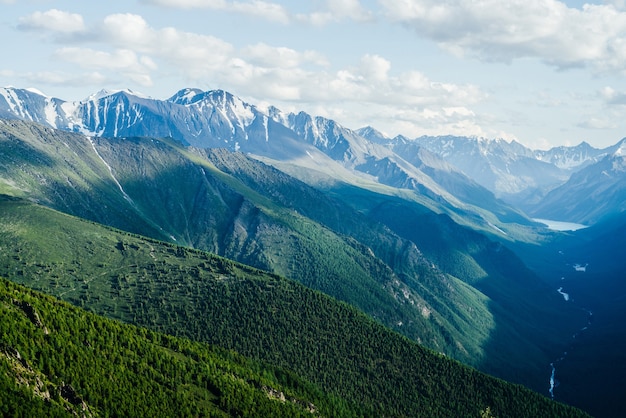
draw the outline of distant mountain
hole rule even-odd
[[[156,100],[128,90],[98,92],[79,102],[69,102],[46,96],[34,89],[1,88],[0,93],[0,115],[38,122],[54,128],[107,137],[145,136],[158,138],[170,137],[197,148],[220,148],[247,153],[275,166],[308,183],[315,185],[340,181],[375,188],[377,184],[416,191],[432,209],[446,211],[459,223],[471,219],[474,227],[483,228],[491,224],[507,232],[507,222],[530,224],[529,220],[510,204],[527,212],[541,212],[548,202],[536,207],[548,192],[566,182],[573,173],[594,163],[615,151],[611,148],[597,149],[584,142],[575,147],[557,147],[547,151],[532,151],[516,141],[492,140],[455,136],[425,137],[410,139],[401,136],[389,138],[371,126],[354,131],[326,118],[312,116],[305,113],[285,113],[272,106],[263,111],[222,90],[205,91],[187,88],[181,90],[166,100]],[[427,150],[435,155],[424,156]],[[495,213],[494,218],[485,212]]]
[[[431,207],[446,211],[454,216],[470,212],[469,218],[481,228],[494,223],[501,229],[507,230],[499,219],[515,219],[522,223],[530,223],[518,211],[492,198],[487,199],[470,197],[475,195],[488,196],[488,192],[458,171],[449,176],[437,167],[430,167],[425,161],[440,165],[433,157],[421,160],[419,168],[412,164],[413,155],[401,156],[392,149],[369,139],[326,118],[314,117],[303,112],[286,114],[271,106],[265,113],[227,92],[219,90],[203,92],[197,89],[182,89],[167,100],[154,100],[129,91],[102,91],[79,102],[67,102],[43,96],[38,91],[6,88],[0,90],[0,111],[18,118],[42,123],[52,127],[102,137],[119,137],[142,136],[159,138],[170,137],[197,148],[220,148],[247,153],[284,170],[310,184],[341,181],[363,186],[368,183],[375,188],[378,184],[415,191],[427,201]],[[503,214],[492,219],[484,213],[491,211]],[[376,130],[362,131],[371,137]]]
[[[598,161],[611,152],[611,148],[597,149],[584,142],[574,147],[556,147],[546,151],[530,149],[515,141],[489,140],[472,137],[446,136],[431,137],[427,136],[411,139],[399,136],[390,140],[366,130],[362,132],[371,140],[386,144],[400,155],[406,158],[407,144],[414,148],[420,146],[438,155],[473,180],[507,202],[526,211],[531,211],[548,191],[563,184],[575,172]]]
[[[573,174],[567,182],[549,192],[536,206],[531,213],[536,217],[548,219],[555,219],[586,224],[595,223],[604,217],[618,214],[626,210],[626,138],[611,149],[612,153],[607,155],[598,162],[588,165],[583,169]]]
[[[505,198],[522,194],[528,196],[558,185],[567,179],[568,174],[554,164],[536,159],[533,151],[514,141],[510,142],[502,140],[483,140],[475,138],[448,136],[440,137],[421,137],[414,139],[417,143],[442,157],[480,184],[494,192],[496,196]]]
[[[397,154],[408,160],[413,166],[418,167],[454,196],[462,201],[479,207],[486,208],[497,216],[499,222],[508,223],[529,224],[528,220],[524,214],[515,210],[511,210],[511,206],[496,198],[491,191],[465,175],[453,164],[440,155],[428,150],[428,147],[422,145],[417,141],[408,140],[402,137],[396,137],[392,142],[388,142],[388,146]]]
[[[389,137],[376,129],[370,126],[365,126],[367,127],[360,128],[355,131],[357,134],[375,143],[384,145],[388,143],[390,139]]]
[[[562,169],[569,170],[579,170],[593,163],[598,161],[610,152],[610,148],[604,150],[595,148],[585,142],[583,142],[576,146],[567,147],[561,146],[552,148],[546,151],[538,150],[533,153],[538,160],[549,162]]]

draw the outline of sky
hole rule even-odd
[[[307,1],[265,0],[152,0],[126,1],[0,0],[0,87],[36,88],[47,95],[69,101],[79,101],[102,89],[129,89],[157,99],[167,99],[184,87],[225,90],[262,109],[272,104],[284,111],[301,111],[333,119],[352,130],[370,125],[389,136],[457,135],[514,140],[536,150],[586,141],[599,149],[616,143],[626,135],[626,0],[599,0],[595,2],[544,0],[318,0]]]

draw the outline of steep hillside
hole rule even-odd
[[[562,350],[558,339],[574,329],[568,314],[552,315],[552,298],[560,299],[555,290],[537,287],[532,275],[526,275],[509,253],[492,251],[477,261],[469,248],[476,245],[492,248],[479,234],[469,235],[467,248],[457,248],[452,226],[437,230],[437,216],[420,205],[420,214],[388,212],[391,218],[367,215],[380,203],[380,210],[391,197],[358,188],[362,204],[348,192],[337,190],[335,199],[273,168],[240,154],[221,150],[188,149],[170,140],[143,138],[93,138],[49,130],[36,125],[6,121],[0,157],[6,192],[41,202],[65,212],[147,236],[205,250],[289,277],[355,306],[387,326],[431,348],[502,377],[542,391],[545,386],[546,368],[555,352]],[[515,274],[507,273],[504,268],[489,270],[490,283],[499,283],[497,292],[488,293],[477,285],[468,266],[486,270],[489,262],[513,267]],[[541,332],[527,332],[527,322],[536,322],[541,315]],[[425,258],[417,246],[434,251]],[[441,263],[444,258],[458,263]],[[410,230],[424,233],[406,235]],[[506,283],[516,284],[507,291]]]
[[[478,416],[488,410],[496,416],[585,416],[581,412],[552,401],[528,390],[485,375],[428,350],[385,328],[348,306],[295,283],[204,253],[107,229],[24,201],[6,198],[1,201],[0,220],[1,272],[13,280],[50,293],[104,315],[172,334],[217,344],[291,370],[323,388],[332,398],[326,398],[305,384],[293,393],[294,399],[311,400],[306,393],[349,411],[355,405],[361,406],[359,413],[368,416]],[[65,329],[46,314],[52,309],[30,297],[27,302],[36,309],[41,323],[52,337],[14,308],[4,306],[29,329],[29,333],[6,332],[24,343],[10,342],[29,363],[35,363],[37,344],[28,347],[28,338],[44,339],[41,350],[48,350],[45,340],[57,337],[57,329]],[[72,333],[83,339],[81,351],[111,343],[97,329],[125,330],[119,325],[89,325],[93,317],[79,313],[85,331]],[[59,373],[65,383],[70,382],[76,394],[98,409],[97,390],[82,382],[80,377],[68,371]],[[164,345],[197,361],[196,346],[190,343],[182,349],[168,338],[158,337]],[[117,346],[132,351],[140,337],[151,335],[141,330],[131,343],[120,341]],[[277,373],[263,378],[275,383],[282,381]],[[202,401],[206,399],[198,389],[190,387],[190,391]],[[173,354],[192,368],[201,365]],[[285,403],[284,408],[300,408],[301,402]],[[127,366],[143,370],[140,381],[150,374],[132,363]],[[60,360],[55,357],[47,367],[55,367]],[[349,399],[344,403],[331,403],[338,398]],[[74,370],[61,362],[60,370]],[[196,382],[204,381],[191,372]],[[251,385],[246,387],[258,387],[253,377]],[[292,385],[298,386],[297,379],[291,378]],[[78,357],[76,367],[85,361]],[[291,387],[287,378],[285,392]]]
[[[585,313],[566,304],[555,288],[548,286],[502,243],[509,244],[508,240],[496,241],[467,227],[456,224],[446,214],[436,214],[420,205],[402,198],[377,195],[348,187],[336,189],[335,193],[354,203],[362,213],[371,219],[384,224],[402,237],[416,244],[427,258],[446,274],[459,278],[489,298],[489,310],[493,318],[494,324],[486,350],[485,362],[478,366],[483,370],[512,379],[533,375],[535,380],[525,382],[540,391],[545,387],[545,367],[560,347],[565,348],[570,335],[586,321]],[[446,297],[452,300],[461,295],[450,292]],[[508,374],[501,374],[505,368]]]
[[[356,416],[368,412],[368,408],[331,397],[293,374],[266,364],[253,361],[221,348],[161,334],[100,317],[0,278],[0,307],[2,339],[0,343],[0,410],[3,416],[61,417],[82,416],[86,417],[109,416],[139,417],[154,416],[206,416],[217,417],[240,416]]]
[[[185,148],[170,140],[142,138],[93,138],[46,129],[39,125],[16,122],[1,122],[5,127],[0,137],[0,171],[5,181],[5,192],[40,202],[67,213],[136,233],[205,250],[292,278],[356,306],[383,323],[428,346],[471,364],[478,362],[484,355],[482,347],[490,332],[490,314],[483,296],[455,279],[447,277],[426,261],[415,245],[374,222],[359,222],[365,219],[346,205],[339,205],[308,186],[274,169],[239,155],[226,152],[210,152]],[[466,299],[440,304],[451,289],[465,295]],[[250,175],[264,180],[263,188],[249,181]],[[304,206],[319,208],[313,213]],[[236,165],[238,172],[226,170]]]

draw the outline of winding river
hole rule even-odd
[[[554,389],[559,386],[559,382],[556,378],[556,366],[565,359],[568,353],[566,350],[559,358],[550,363],[551,372],[549,380],[549,392],[551,399],[554,399]],[[593,313],[590,309],[582,308],[583,310],[587,312],[587,324],[583,327],[576,333],[572,337],[572,341],[579,337],[582,332],[588,329],[592,321]],[[570,301],[570,294],[563,291],[563,285],[557,289],[558,293],[562,295],[565,301]],[[582,270],[579,265],[574,266],[575,271],[584,272],[586,268],[586,264]],[[562,276],[561,280],[563,281],[566,279]]]

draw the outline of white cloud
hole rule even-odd
[[[363,75],[366,80],[373,82],[386,82],[388,79],[388,74],[391,68],[391,63],[387,60],[377,55],[372,55],[368,54],[362,57],[359,72]]]
[[[286,24],[296,21],[309,23],[318,26],[350,19],[361,22],[373,20],[373,13],[362,6],[359,0],[326,0],[318,10],[308,13],[291,14],[282,4],[258,0],[244,1],[210,0],[142,0],[143,3],[169,7],[186,9],[203,8],[238,13],[262,18],[266,20]]]
[[[626,92],[621,92],[617,91],[611,87],[606,86],[602,89],[599,94],[606,104],[611,105],[618,105],[622,106],[626,105]]]
[[[252,16],[263,18],[267,20],[282,23],[288,23],[290,20],[289,14],[284,7],[279,4],[258,0],[246,1],[206,0],[143,0],[143,2],[156,5],[186,9],[199,8],[203,8],[240,13]]]
[[[585,129],[602,130],[614,129],[619,126],[615,123],[615,120],[604,117],[593,117],[577,124],[577,126]]]
[[[288,12],[280,5],[273,3],[269,3],[261,1],[254,1],[250,2],[232,2],[226,10],[237,12],[267,19],[268,20],[286,24],[289,23],[290,19]]]
[[[612,5],[614,7],[619,10],[626,10],[626,0],[604,0],[603,3],[608,5]]]
[[[330,12],[338,16],[343,17],[349,17],[355,20],[360,21],[366,21],[372,19],[372,13],[364,8],[361,4],[359,0],[327,0],[327,6]]]
[[[253,63],[264,67],[283,68],[294,68],[307,63],[310,63],[321,66],[326,66],[329,64],[327,59],[321,54],[315,51],[308,51],[300,52],[290,48],[282,47],[274,47],[261,42],[257,44],[248,46],[242,49],[243,56]]]
[[[300,51],[290,48],[273,46],[261,42],[238,49],[231,44],[217,37],[184,31],[173,27],[157,28],[151,26],[142,16],[127,13],[107,15],[99,24],[85,30],[83,37],[89,37],[89,46],[67,43],[80,41],[76,38],[64,38],[65,46],[54,51],[54,58],[100,75],[100,80],[134,83],[143,87],[155,85],[154,77],[176,77],[200,86],[211,84],[251,98],[261,99],[278,104],[296,104],[300,108],[314,107],[337,112],[336,101],[357,116],[343,120],[347,123],[372,124],[378,120],[394,119],[386,125],[402,133],[405,126],[413,126],[412,132],[429,133],[446,126],[450,132],[459,133],[462,128],[471,133],[479,132],[477,117],[470,107],[488,97],[477,87],[470,84],[458,84],[436,81],[417,71],[395,72],[389,59],[375,54],[365,54],[350,66],[335,69],[323,54],[310,50]],[[347,14],[358,9],[358,2],[338,2],[335,7]],[[64,83],[63,77],[47,74],[48,83],[59,84]]]
[[[45,12],[36,12],[20,19],[18,27],[23,30],[31,30],[48,31],[67,34],[70,33],[80,32],[85,30],[85,26],[83,18],[80,14],[71,13],[54,9],[52,9]]]
[[[348,19],[362,22],[371,21],[373,18],[373,13],[362,6],[359,0],[327,0],[325,6],[322,10],[316,11],[309,14],[301,14],[297,15],[297,20],[308,22],[317,26],[322,26],[332,22],[337,22]]]
[[[133,51],[126,49],[119,49],[111,53],[88,48],[66,47],[60,49],[55,52],[55,57],[87,69],[115,71],[120,73],[132,81],[142,86],[151,86],[153,83],[150,75],[150,71],[156,69],[156,64],[148,57],[140,57]]]
[[[233,45],[212,36],[195,34],[190,32],[180,31],[174,28],[153,29],[141,16],[130,14],[116,14],[107,16],[104,20],[102,28],[102,41],[109,43],[119,48],[127,48],[165,61],[193,78],[201,77],[228,65],[234,54]]]
[[[4,76],[10,76],[14,78],[18,78],[23,80],[27,83],[39,86],[43,84],[49,85],[73,87],[84,86],[91,86],[100,87],[111,80],[99,72],[75,73],[69,73],[48,71],[30,72],[21,72],[17,73],[9,71],[2,71],[0,74]]]
[[[585,4],[581,9],[569,8],[562,2],[555,0],[512,0],[508,1],[492,0],[461,0],[453,2],[443,2],[435,0],[398,1],[392,0],[380,0],[388,17],[410,27],[419,34],[437,42],[444,48],[459,55],[468,55],[490,61],[507,61],[523,57],[537,58],[557,67],[590,66],[600,71],[614,70],[622,71],[626,60],[626,13],[619,10],[613,5],[597,5]]]

